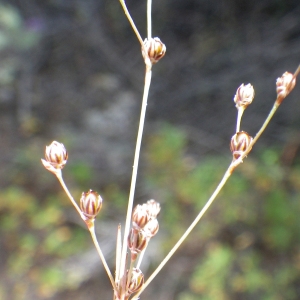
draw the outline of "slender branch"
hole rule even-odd
[[[147,102],[149,91],[151,81],[152,71],[146,65],[145,80],[144,91],[142,103],[140,119],[138,132],[136,145],[134,159],[131,183],[129,197],[124,233],[122,251],[120,271],[120,280],[124,276],[125,272],[127,245],[127,240],[130,228],[132,210],[133,206],[135,189],[138,169],[138,165],[141,146],[145,118]]]
[[[140,253],[136,267],[138,269],[140,269],[140,266],[142,262],[142,260],[144,256],[145,252],[147,248],[147,245],[145,249],[142,249],[144,250]]]
[[[76,202],[72,196],[64,182],[61,171],[55,174],[60,183],[68,197],[79,214],[84,221],[85,219],[85,218],[81,211],[81,210]]]
[[[143,45],[143,40],[133,20],[128,10],[124,0],[119,0],[122,7],[126,16],[128,19],[141,45],[142,47]]]
[[[243,107],[239,107],[241,108],[238,108],[237,113],[238,111],[237,117],[236,132],[236,133],[240,131],[240,129],[241,119],[245,109]]]
[[[121,231],[121,226],[119,223],[117,233],[116,251],[116,268],[115,281],[118,286],[119,280],[119,276],[118,278],[120,271],[121,253],[122,246]]]
[[[148,40],[150,40],[152,36],[152,21],[151,12],[152,4],[152,0],[148,0],[147,3],[147,32]]]
[[[117,292],[117,288],[112,275],[106,261],[101,249],[97,240],[97,238],[95,234],[95,229],[93,224],[91,225],[90,223],[90,227],[88,224],[88,228],[89,230],[93,241],[98,253],[101,260],[105,269],[110,280],[113,288],[115,292]]]

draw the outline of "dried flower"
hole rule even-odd
[[[137,256],[138,252],[139,253],[146,248],[149,239],[147,238],[146,234],[143,230],[139,231],[137,231],[133,229],[131,229],[130,233],[129,233],[127,241],[128,245],[128,247],[131,251],[132,256],[131,256],[133,260],[135,260]]]
[[[159,229],[159,224],[157,219],[155,218],[156,219],[152,219],[144,226],[143,230],[149,238],[155,236]]]
[[[233,159],[235,160],[239,158],[240,156],[244,154],[244,153],[248,148],[253,139],[248,133],[244,131],[240,131],[233,135],[231,139],[230,148],[233,155]]]
[[[131,295],[130,294],[138,292],[140,290],[144,283],[144,276],[140,269],[134,268],[133,269],[131,275],[130,281],[127,287],[127,296]],[[127,274],[128,276],[128,272],[127,270]]]
[[[157,218],[157,217],[159,213],[161,208],[160,209],[160,204],[154,200],[152,199],[150,200],[148,200],[146,204],[143,205],[146,205],[149,216],[151,219],[156,218]]]
[[[147,207],[144,205],[137,205],[134,209],[132,215],[132,225],[134,229],[139,231],[140,230],[146,225],[150,218],[148,212]]]
[[[96,192],[92,190],[87,191],[89,192],[83,192],[81,197],[80,200],[80,207],[83,214],[87,219],[94,219],[100,211],[102,206],[103,201],[100,195]]]
[[[144,60],[147,56],[145,53],[145,49],[146,49],[148,56],[152,64],[154,64],[156,63],[165,55],[166,51],[166,47],[157,36],[153,38],[147,39],[147,37],[144,41],[144,45],[142,48],[142,54],[144,58]]]
[[[236,104],[236,106],[238,109],[243,106],[244,110],[247,106],[251,104],[254,98],[255,92],[253,87],[250,83],[246,85],[242,84],[241,84],[239,88],[238,88],[234,97],[234,101]]]
[[[63,144],[56,141],[54,141],[48,146],[46,146],[45,153],[45,159],[46,160],[42,159],[41,160],[45,168],[54,173],[63,168],[67,162],[68,156],[67,150],[65,148]]]
[[[292,91],[296,84],[296,78],[294,78],[294,75],[288,72],[285,72],[279,79],[278,77],[276,82],[277,100],[279,104],[280,104],[285,97]]]

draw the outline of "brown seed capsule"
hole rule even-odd
[[[87,219],[94,219],[100,211],[102,206],[103,201],[100,195],[96,192],[92,190],[87,191],[89,192],[83,192],[81,197],[80,200],[80,207],[82,212]]]
[[[148,213],[151,219],[156,218],[157,218],[158,214],[159,214],[161,207],[160,209],[160,204],[154,200],[152,199],[146,202],[148,203],[145,204],[147,208]]]
[[[140,230],[146,225],[150,218],[147,209],[147,207],[143,205],[137,205],[134,209],[132,215],[132,225],[134,229],[139,231]]]
[[[127,287],[127,295],[125,296],[128,296],[139,291],[143,285],[144,283],[144,276],[140,269],[134,268],[133,268],[129,285]],[[127,274],[128,276],[128,272],[127,270]]]
[[[279,103],[280,104],[285,97],[292,91],[296,84],[296,78],[294,78],[294,75],[288,72],[285,72],[281,77],[277,79],[276,83],[277,99],[277,100]]]
[[[155,218],[156,219],[152,219],[144,226],[143,230],[147,236],[148,237],[150,237],[148,238],[155,236],[159,229],[159,224],[157,219]]]
[[[66,162],[67,164],[68,154],[63,144],[56,141],[54,141],[48,146],[46,146],[45,153],[45,160],[43,159],[42,158],[42,162],[46,169],[47,169],[52,172],[55,172],[55,170],[61,169],[65,166]]]
[[[144,41],[144,47],[142,47],[142,54],[145,60],[146,56],[145,53],[145,49],[146,49],[148,56],[152,64],[154,64],[156,63],[165,55],[166,51],[166,47],[161,41],[158,37],[153,37],[155,38],[147,39],[147,37]]]
[[[127,241],[128,247],[131,251],[133,261],[134,260],[136,259],[138,253],[145,249],[148,243],[148,239],[144,231],[137,231],[133,229],[131,229],[130,233],[129,233]]]
[[[240,156],[244,154],[244,153],[248,148],[253,139],[248,133],[244,131],[240,131],[233,135],[231,139],[230,148],[233,155],[233,160],[235,160],[239,158]]]
[[[247,85],[242,84],[237,90],[235,95],[234,97],[234,101],[236,104],[237,109],[239,109],[241,107],[245,108],[252,103],[255,94],[253,86],[251,84],[247,84]]]

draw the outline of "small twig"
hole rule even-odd
[[[113,288],[115,292],[117,292],[117,288],[110,270],[108,266],[106,261],[99,244],[97,240],[97,238],[95,234],[95,229],[93,224],[93,220],[90,224],[89,222],[88,228],[89,230],[93,241],[98,253],[101,260],[105,269],[110,280]]]
[[[148,0],[147,3],[147,34],[148,40],[150,40],[152,36],[152,19],[151,14],[152,0]]]
[[[140,269],[140,266],[146,250],[147,249],[147,245],[144,250],[143,248],[143,251],[140,253],[136,267],[138,269]]]
[[[56,176],[64,190],[71,202],[79,214],[82,219],[84,220],[85,218],[81,211],[81,210],[76,202],[72,196],[64,182],[62,175],[61,170],[59,170],[60,172],[55,173]]]
[[[143,40],[133,20],[128,10],[124,0],[119,0],[122,7],[124,11],[126,16],[128,19],[136,35],[142,47],[143,45]]]
[[[127,239],[129,234],[131,219],[134,197],[136,182],[138,169],[138,165],[141,146],[143,130],[144,126],[147,102],[151,79],[152,72],[146,66],[145,81],[144,92],[143,96],[141,112],[138,132],[136,145],[134,159],[131,183],[129,197],[124,233],[122,248],[121,264],[120,269],[120,273],[119,278],[121,279],[125,273],[126,256],[127,248]]]
[[[236,133],[240,131],[240,129],[241,119],[245,109],[242,107],[241,106],[238,110],[237,119],[236,129]]]

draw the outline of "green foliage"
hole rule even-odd
[[[300,224],[299,220],[300,208],[299,196],[300,190],[300,165],[289,169],[279,164],[280,152],[275,149],[266,149],[255,159],[250,156],[235,172],[209,211],[204,217],[184,245],[193,255],[188,257],[196,262],[188,283],[189,289],[183,291],[178,295],[178,299],[185,300],[203,299],[208,300],[221,299],[279,299],[299,299],[300,295],[298,290],[300,266]],[[148,141],[147,158],[149,172],[147,176],[148,189],[156,193],[155,199],[161,203],[163,208],[160,219],[161,227],[168,231],[168,238],[163,248],[168,251],[189,225],[210,196],[230,162],[230,156],[227,162],[222,158],[214,157],[206,157],[198,162],[187,152],[188,140],[184,133],[170,126],[165,126]],[[181,255],[185,253],[183,248]]]
[[[78,253],[86,247],[89,236],[85,230],[81,228],[68,225],[64,217],[65,204],[69,204],[65,199],[61,199],[57,196],[47,195],[43,202],[36,198],[25,190],[20,188],[11,187],[0,191],[0,225],[1,247],[4,254],[3,261],[7,262],[2,267],[6,269],[7,280],[15,282],[12,299],[19,299],[20,294],[24,294],[29,286],[35,286],[33,293],[40,294],[50,294],[62,287],[66,281],[64,273],[59,267],[55,267],[55,262]]]

